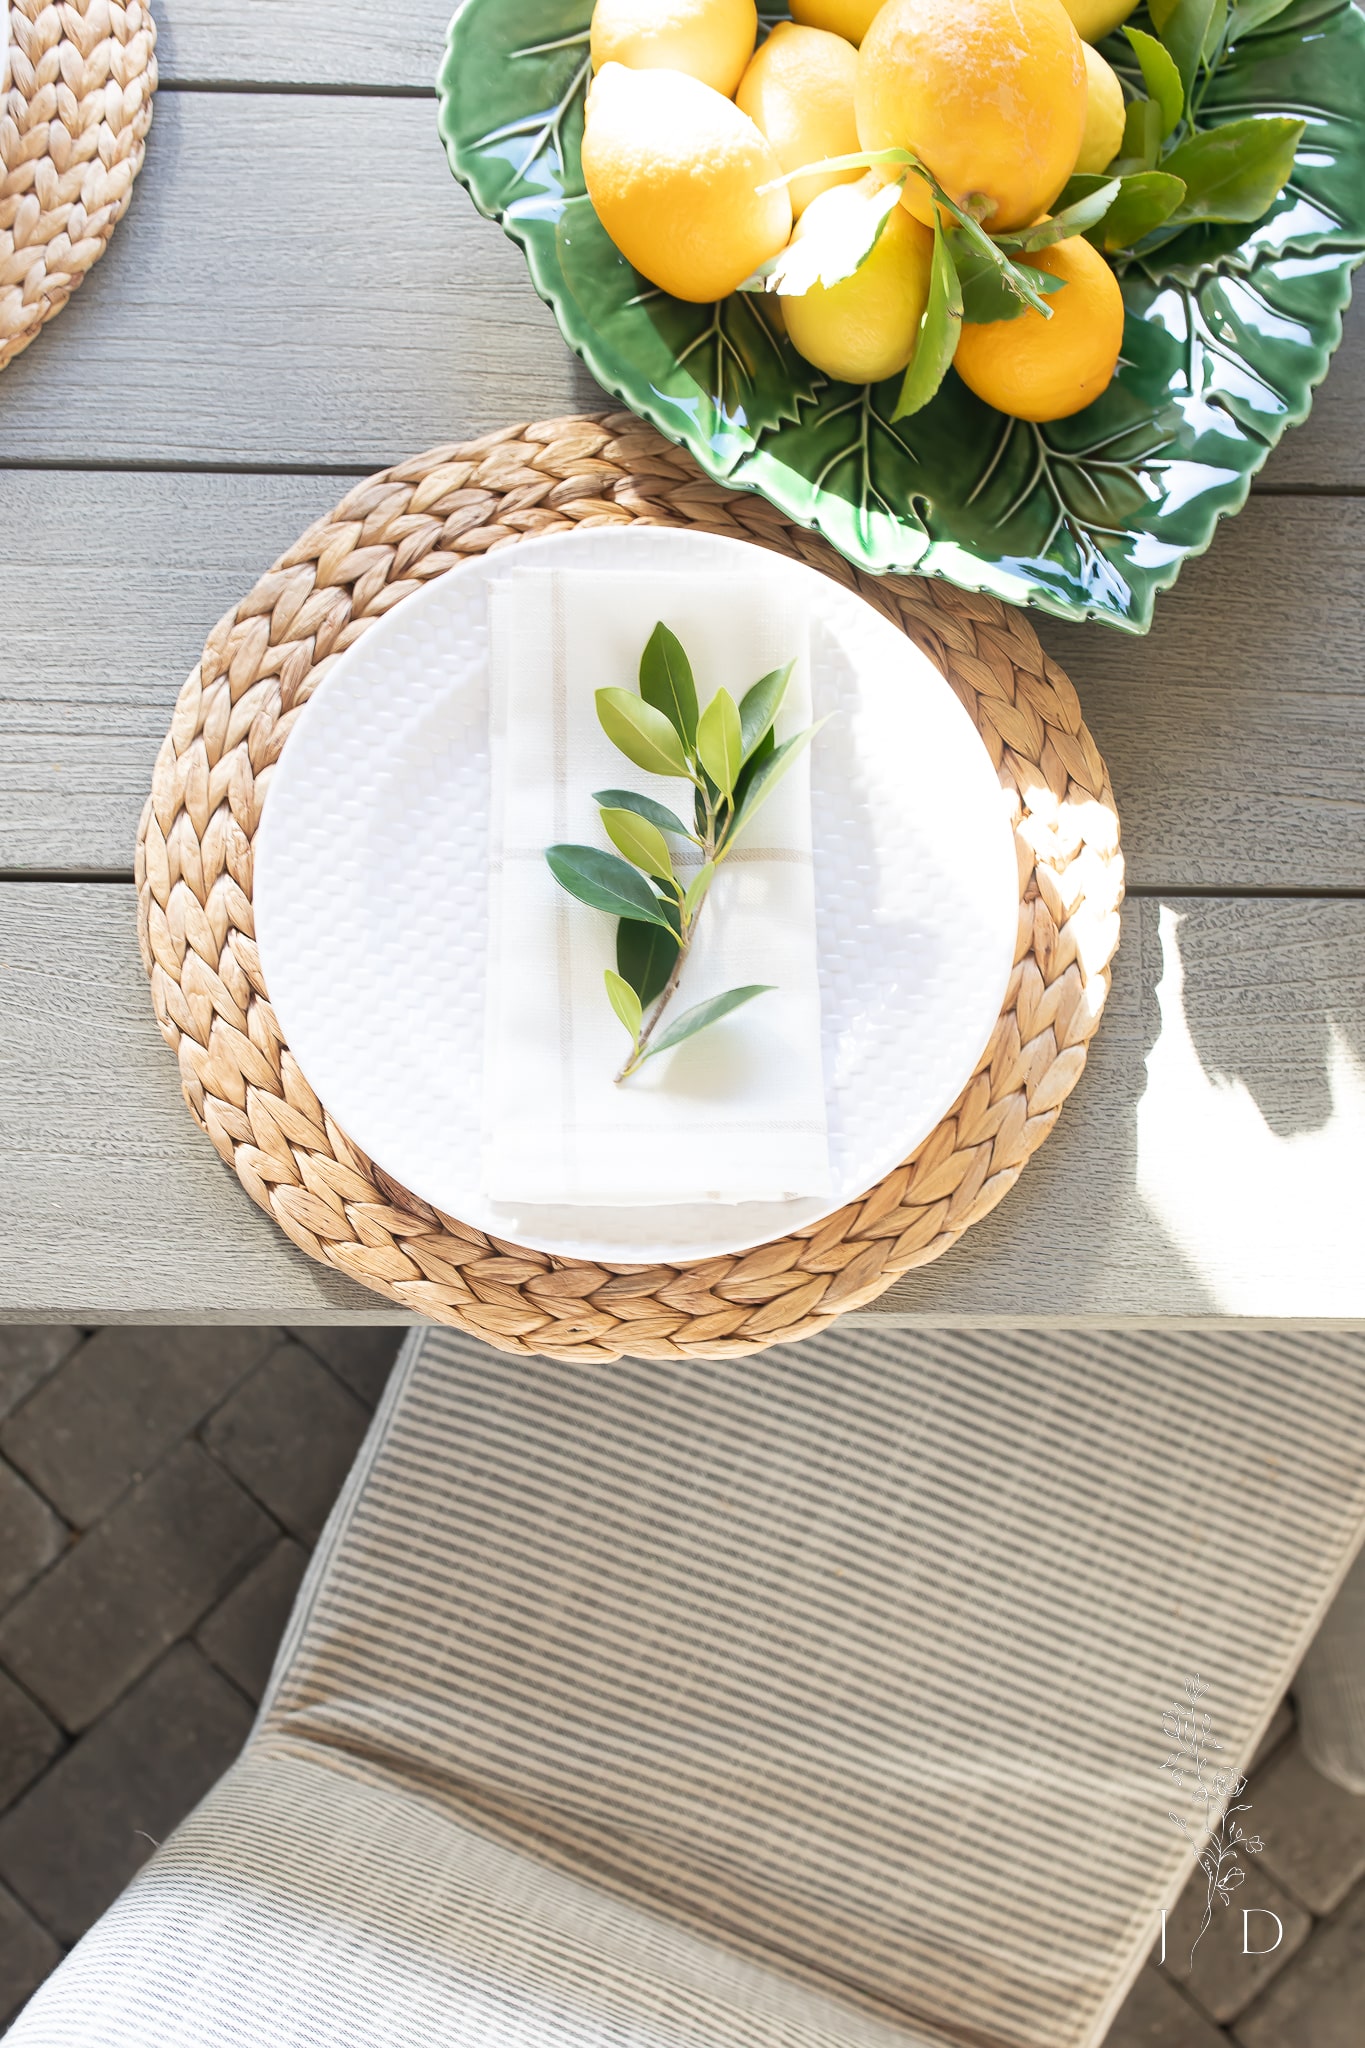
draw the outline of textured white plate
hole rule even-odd
[[[998,779],[972,723],[935,667],[871,607],[818,573],[741,542],[663,529],[624,528],[531,540],[447,572],[378,621],[336,663],[302,714],[275,769],[255,850],[254,907],[264,974],[284,1036],[329,1112],[380,1168],[433,1205],[492,1234],[566,1256],[661,1262],[745,1249],[839,1208],[865,1192],[930,1133],[963,1088],[995,1025],[1012,967],[1019,899],[1013,840]],[[615,568],[712,568],[801,585],[811,613],[814,712],[831,718],[811,753],[817,926],[833,1197],[781,1203],[637,1209],[539,1209],[487,1202],[479,1186],[488,813],[486,590],[490,582],[531,561]]]

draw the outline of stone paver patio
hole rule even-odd
[[[363,1435],[401,1338],[399,1329],[164,1328],[0,1327],[0,2031],[58,1960],[232,1760],[245,1737],[309,1552]],[[1170,1917],[1167,1967],[1144,1971],[1106,2048],[1358,2048],[1365,2014],[1365,1803],[1322,1780],[1304,1761],[1283,1708],[1252,1773],[1253,1826],[1265,1840],[1237,1903],[1277,1917],[1284,1936],[1268,1955],[1243,1956],[1241,1911],[1219,1912],[1188,1967],[1203,1900],[1190,1892]]]

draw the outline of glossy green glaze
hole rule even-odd
[[[1173,582],[1184,559],[1207,548],[1219,516],[1241,508],[1253,476],[1286,427],[1303,420],[1339,338],[1353,270],[1365,248],[1365,22],[1348,0],[1297,0],[1264,32],[1241,41],[1207,90],[1201,124],[1263,111],[1300,115],[1309,123],[1290,186],[1255,228],[1196,228],[1121,278],[1128,314],[1119,376],[1084,413],[1042,428],[1009,419],[979,402],[951,372],[935,402],[908,421],[890,423],[899,380],[863,389],[830,382],[794,353],[763,298],[739,294],[708,308],[681,303],[648,285],[613,248],[584,193],[579,158],[592,0],[467,0],[452,22],[440,80],[440,129],[454,174],[525,253],[537,291],[552,306],[565,337],[608,391],[690,450],[715,479],[761,493],[870,571],[919,571],[1072,619],[1096,618],[1137,633],[1149,627],[1155,594]],[[1118,69],[1133,66],[1127,43],[1116,37],[1104,47]]]

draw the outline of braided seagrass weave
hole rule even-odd
[[[216,627],[180,695],[141,822],[137,855],[140,938],[155,1008],[193,1114],[251,1195],[307,1253],[416,1312],[469,1330],[509,1351],[583,1359],[738,1355],[815,1332],[945,1250],[1011,1187],[1078,1079],[1109,988],[1108,965],[1118,940],[1123,871],[1109,780],[1068,681],[1044,655],[1027,620],[995,600],[915,578],[869,579],[759,497],[724,491],[629,413],[543,422],[436,449],[364,481],[300,539]],[[681,525],[746,539],[804,561],[857,591],[914,638],[948,677],[979,728],[1011,804],[1020,859],[1021,905],[1015,971],[993,1036],[959,1102],[907,1163],[829,1219],[746,1254],[651,1268],[553,1258],[489,1237],[417,1200],[364,1157],[327,1115],[279,1034],[252,939],[252,846],[273,770],[302,707],[336,658],[382,613],[468,556],[536,534],[636,521]]]
[[[0,369],[30,344],[44,323],[60,310],[102,253],[125,207],[142,161],[157,80],[154,21],[144,0],[0,0],[9,10],[9,46],[0,64],[0,181]]]

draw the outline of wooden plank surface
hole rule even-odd
[[[517,419],[571,410],[597,391],[529,285],[520,252],[475,212],[446,169],[429,102],[370,98],[171,93],[158,97],[154,136],[131,208],[107,254],[51,331],[6,370],[0,393],[0,459],[86,464],[187,462],[216,466],[375,467],[436,442]]]
[[[1143,642],[1091,627],[1042,624],[1045,641],[1073,678],[1116,783],[1132,885],[1148,888],[1365,888],[1365,663],[1357,623],[1365,604],[1365,503],[1298,498],[1257,499],[1159,607],[1156,628]],[[211,624],[249,588],[266,565],[347,488],[337,477],[0,470],[0,870],[130,870],[133,833],[176,693]]]
[[[214,622],[250,588],[267,564],[348,487],[341,478],[69,471],[0,471],[0,858],[0,870],[132,870],[134,831],[177,692]]]
[[[177,1071],[155,1025],[137,950],[131,886],[0,884],[0,1320],[262,1321],[269,1301],[315,1321],[396,1319],[367,1291],[305,1259],[251,1203],[192,1123],[180,1097]]]
[[[933,1321],[1304,1316],[1365,1319],[1356,1173],[1365,1138],[1365,903],[1205,901],[1174,906],[1186,984],[1183,1007],[1171,998],[1172,953],[1162,954],[1160,903],[1130,905],[1112,1007],[1079,1090],[1017,1190],[948,1256],[902,1283],[880,1309]],[[307,1260],[255,1209],[182,1108],[175,1064],[156,1033],[135,944],[133,894],[128,886],[25,883],[0,886],[0,1244],[0,1317],[142,1320],[395,1319],[381,1304]],[[1208,1161],[1200,1152],[1213,1132],[1222,1134]],[[1165,1018],[1154,994],[1165,972]]]
[[[453,184],[438,143],[430,101],[332,95],[169,92],[159,96],[151,142],[134,203],[105,256],[52,330],[7,369],[0,391],[0,461],[371,468],[467,431],[570,409],[596,392],[530,287],[521,256]],[[1265,478],[1277,488],[1300,481],[1343,489],[1365,483],[1365,346],[1345,353],[1323,408],[1272,457]]]
[[[158,61],[162,85],[343,86],[351,89],[432,91],[455,0],[406,0],[403,6],[382,7],[359,0],[229,0],[153,0],[158,26]]]

